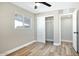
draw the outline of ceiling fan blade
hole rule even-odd
[[[50,3],[44,2],[36,2],[34,3],[39,3],[45,5],[49,7],[53,6],[49,4]],[[36,5],[35,4],[34,9],[37,9],[38,6]]]
[[[46,2],[38,2],[41,3],[49,7],[51,7],[51,5]]]

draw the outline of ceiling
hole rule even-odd
[[[14,4],[29,11],[33,13],[39,13],[51,11],[56,10],[61,10],[65,9],[76,8],[74,9],[79,8],[79,2],[47,2],[53,6],[49,7],[48,7],[42,4],[39,6],[38,5],[38,9],[34,9],[34,4],[36,3],[32,2],[12,2],[12,4]]]

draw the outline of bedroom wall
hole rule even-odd
[[[20,46],[29,42],[33,41],[34,39],[34,37],[35,33],[34,35],[35,29],[34,31],[35,26],[34,28],[35,23],[34,25],[35,17],[35,15],[34,14],[19,7],[10,3],[4,3],[6,2],[2,3],[1,1],[0,6],[0,53],[7,51]],[[25,29],[27,28],[21,29],[23,28],[15,29],[14,26],[14,16],[16,13],[31,17],[32,19],[32,28],[30,29]]]

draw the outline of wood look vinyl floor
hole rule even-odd
[[[23,48],[12,53],[6,56],[78,56],[79,54],[75,52],[73,48],[72,47],[72,43],[62,42],[63,43],[59,46],[54,46],[52,42],[46,42],[46,44],[37,42],[34,43]]]

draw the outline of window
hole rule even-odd
[[[30,28],[31,26],[31,19],[27,17],[20,15],[16,14],[15,17],[15,28]]]

